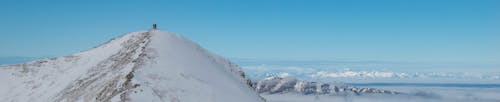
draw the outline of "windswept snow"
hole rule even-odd
[[[156,30],[133,32],[112,40],[102,45],[90,50],[59,58],[46,59],[22,64],[4,66],[0,66],[0,97],[0,101],[5,102],[73,102],[77,101],[92,102],[97,101],[106,102],[110,101],[159,102],[257,102],[264,101],[257,93],[253,91],[250,80],[246,78],[245,74],[240,70],[238,66],[219,56],[211,53],[194,43],[179,35],[173,33]]]

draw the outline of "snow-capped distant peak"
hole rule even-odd
[[[282,73],[279,75],[270,77],[260,80],[256,81],[255,86],[256,84],[256,89],[259,93],[270,94],[282,94],[287,93],[306,94],[304,95],[313,94],[319,94],[338,95],[353,94],[357,95],[366,94],[402,94],[402,93],[393,91],[371,88],[364,88],[356,87],[345,85],[338,85],[330,83],[309,82],[303,80],[299,80],[287,73]]]

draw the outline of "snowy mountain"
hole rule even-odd
[[[326,83],[307,81],[296,78],[291,74],[286,73],[282,73],[275,76],[272,76],[255,81],[254,85],[256,89],[260,94],[263,97],[269,102],[500,102],[499,93],[500,88],[494,86],[493,84],[492,87],[457,87],[452,85],[438,86],[429,86],[407,85],[399,86],[395,85],[369,86],[355,87],[350,85],[335,83]],[[390,91],[392,90],[398,90],[396,91]],[[365,88],[370,87],[372,88]]]
[[[0,102],[7,102],[111,102],[122,101],[145,102],[260,102],[264,101],[251,87],[251,82],[239,68],[238,66],[219,56],[211,53],[207,51],[198,45],[179,35],[173,33],[156,30],[149,30],[129,33],[108,42],[102,45],[90,50],[58,58],[45,59],[22,64],[0,66]]]
[[[355,95],[370,94],[404,94],[402,93],[393,91],[377,89],[373,88],[362,88],[345,85],[338,85],[326,83],[312,82],[305,81],[297,79],[294,77],[286,73],[282,73],[281,75],[267,78],[258,81],[253,84],[257,87],[255,88],[259,93],[266,94],[275,94],[294,93],[306,95],[312,94],[319,95],[317,94],[326,95],[344,95],[351,94]]]

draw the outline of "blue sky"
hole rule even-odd
[[[494,64],[500,62],[500,1],[496,0],[320,0],[316,1],[306,0],[249,0],[245,1],[229,0],[201,1],[182,0],[144,1],[124,0],[116,1],[107,0],[101,1],[49,1],[1,0],[0,5],[0,57],[53,57],[66,55],[88,49],[103,43],[112,38],[133,31],[149,29],[152,23],[158,23],[160,29],[179,33],[198,43],[211,51],[230,58],[268,59],[323,60],[380,61],[458,63]]]

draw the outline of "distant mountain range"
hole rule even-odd
[[[404,93],[389,90],[385,90],[372,88],[363,88],[346,85],[341,85],[333,83],[328,83],[312,82],[301,80],[287,74],[280,74],[282,75],[270,77],[263,79],[255,81],[254,86],[257,92],[264,94],[281,94],[290,93],[308,95],[312,94],[317,95],[345,95],[352,94],[356,95],[371,94],[402,94]]]

